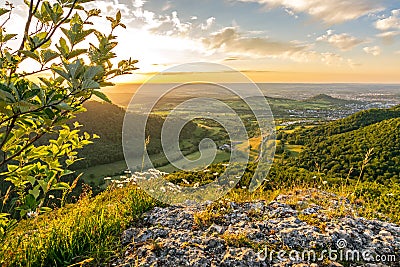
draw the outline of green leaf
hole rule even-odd
[[[74,62],[70,64],[65,64],[65,67],[66,69],[69,73],[72,78],[78,78],[80,76],[84,69],[83,66],[82,61],[78,59]]]
[[[3,36],[2,37],[1,41],[4,42],[6,42],[17,36],[17,34],[7,34]]]
[[[52,120],[53,118],[54,120],[55,115],[53,111],[49,108],[46,108],[44,111],[48,118]]]
[[[30,40],[34,45],[35,47],[39,47],[40,44],[40,48],[45,49],[47,49],[51,44],[51,40],[46,41],[48,42],[43,43],[43,42],[47,37],[48,33],[46,32],[41,32],[37,34],[30,38]]]
[[[25,203],[26,207],[33,209],[37,208],[36,207],[36,203],[37,205],[36,198],[31,194],[29,194],[25,196]]]
[[[52,69],[54,71],[58,74],[65,79],[69,81],[70,79],[70,78],[69,74],[65,72],[62,68],[57,66],[53,66]]]
[[[64,170],[62,174],[60,175],[61,177],[75,173],[74,171],[68,170]]]
[[[38,183],[41,187],[44,192],[47,191],[48,183],[46,181],[42,180],[39,180],[37,181]]]
[[[38,62],[40,62],[40,57],[36,54],[33,52],[26,50],[22,50],[21,53],[28,57],[33,59]]]
[[[2,15],[6,14],[11,11],[11,10],[3,8],[0,8],[0,16],[4,16]]]
[[[50,61],[58,57],[59,54],[56,52],[49,49],[50,50],[42,50],[41,53],[42,60],[44,64],[48,63]]]
[[[77,49],[72,51],[71,51],[66,58],[67,59],[71,59],[87,52],[87,49]]]
[[[27,179],[31,184],[33,187],[34,185],[36,182],[36,181],[35,177],[31,176],[28,176]]]
[[[66,190],[70,189],[70,185],[64,182],[59,182],[61,183],[58,183],[52,186],[51,189],[54,190]]]
[[[61,37],[59,43],[59,45],[56,45],[57,48],[62,55],[63,55],[66,59],[69,53],[70,53],[70,49],[65,39]]]
[[[100,87],[99,83],[96,82],[92,80],[84,80],[84,82],[82,84],[82,88],[83,90],[94,89],[100,89]]]
[[[30,195],[31,194],[35,199],[35,200],[39,197],[40,193],[40,185],[38,185],[34,187],[34,189],[28,191]]]
[[[111,100],[103,93],[99,91],[95,90],[94,89],[93,94],[102,100],[106,102],[111,103]]]
[[[40,213],[47,213],[52,211],[52,209],[48,207],[41,207],[40,209]]]
[[[121,13],[119,10],[116,15],[116,19],[119,23],[121,19]]]
[[[104,69],[100,66],[92,66],[90,67],[86,70],[86,71],[84,75],[84,79],[91,80],[99,73]]]
[[[0,101],[5,101],[9,100],[13,102],[15,101],[15,99],[12,94],[6,91],[0,89]]]
[[[54,23],[58,23],[61,19],[64,12],[60,4],[56,3],[53,5],[51,17]]]
[[[61,110],[73,110],[73,108],[66,103],[64,102],[61,103],[57,105],[56,104],[56,108],[60,109]]]

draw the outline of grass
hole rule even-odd
[[[225,202],[221,200],[222,201],[215,202],[210,205],[209,205],[202,211],[198,212],[194,214],[194,222],[197,226],[202,227],[207,227],[213,224],[213,223],[217,223],[218,224],[219,219],[224,215],[229,213],[231,209],[230,208],[227,204],[227,202]]]
[[[142,191],[132,186],[120,189],[109,189],[92,199],[89,194],[82,196],[78,203],[69,205],[34,219],[24,220],[10,233],[1,246],[0,255],[0,265],[5,266],[66,266],[74,264],[88,266],[98,266],[119,253],[121,248],[119,235],[144,212],[156,205],[155,201]]]
[[[78,203],[67,206],[36,218],[19,222],[16,228],[10,232],[0,247],[0,266],[66,266],[75,264],[83,266],[96,266],[106,263],[113,257],[120,255],[122,249],[119,238],[122,232],[139,218],[142,213],[159,204],[136,187],[132,185],[121,189],[109,188],[101,194],[93,198],[86,194],[82,195]],[[237,188],[228,193],[224,198],[211,204],[204,210],[195,214],[194,220],[198,228],[208,227],[214,223],[219,225],[225,214],[231,211],[229,202],[251,202],[263,200],[270,201],[282,194],[291,196],[286,203],[299,209],[305,208],[297,206],[305,194],[310,194],[309,201],[305,204],[314,204],[322,207],[321,211],[329,218],[341,218],[348,215],[364,217],[368,219],[378,219],[395,223],[400,223],[400,213],[398,208],[400,204],[400,184],[383,185],[379,183],[350,181],[330,178],[307,180],[305,175],[300,182],[293,177],[295,170],[290,168],[272,172],[269,178],[270,182],[251,193],[247,189]],[[227,233],[221,236],[229,246],[246,246],[258,249],[260,244],[251,243],[245,236],[237,233]],[[301,220],[317,227],[323,232],[327,224],[315,215],[298,215]],[[208,169],[212,172],[221,170],[221,165],[213,165]],[[256,211],[252,212],[250,218],[259,216]],[[321,191],[330,192],[336,195],[324,194],[320,195]],[[156,249],[163,244],[150,244]],[[347,197],[349,203],[343,201]],[[268,187],[273,182],[273,187]],[[349,209],[351,203],[353,209]],[[315,175],[311,173],[306,175]]]
[[[213,164],[221,163],[222,162],[229,161],[230,157],[230,153],[222,151],[217,151],[216,157],[215,158],[213,162]],[[169,173],[171,173],[179,170],[171,164],[161,167],[157,168],[160,170]],[[201,156],[200,152],[196,152],[186,156],[187,159],[192,160],[196,160]],[[195,165],[191,166],[189,163],[189,165],[184,167],[191,169],[189,168],[197,167],[197,165]],[[183,161],[179,160],[173,163],[179,164]],[[206,161],[210,160],[210,158],[205,157],[204,160]],[[204,167],[208,164],[204,164],[203,168]]]
[[[127,167],[125,161],[119,161],[117,162],[96,166],[83,170],[79,170],[75,172],[79,173],[83,173],[82,177],[85,182],[89,184],[99,185],[104,177],[116,177],[117,180],[119,177]],[[230,157],[230,153],[222,151],[217,151],[217,154],[213,163],[214,164],[229,161]],[[164,166],[156,168],[165,172],[171,173],[178,170],[178,169],[171,164],[169,164]],[[186,156],[187,159],[192,160],[196,160],[201,156],[199,151],[193,153]],[[152,155],[151,158],[155,160],[160,160],[159,155]],[[181,161],[180,159],[175,163],[180,163]],[[209,157],[204,160],[209,160]],[[190,168],[192,166],[185,166]]]
[[[293,156],[297,156],[300,152],[301,153],[304,147],[305,146],[297,145],[286,145],[285,148],[285,150],[290,152]]]
[[[91,167],[87,169],[83,170],[78,170],[77,173],[83,173],[82,179],[83,178],[84,179],[86,183],[92,183],[98,185],[103,178],[109,176],[113,176],[118,175],[122,172],[127,169],[126,163],[124,159],[123,161],[119,161],[112,163]]]
[[[257,136],[259,137],[256,137],[250,138],[248,143],[242,143],[237,145],[236,148],[237,149],[245,153],[249,153],[249,156],[250,160],[254,160],[258,157],[261,141],[261,137]],[[249,149],[248,145],[249,145],[251,149],[249,151]]]

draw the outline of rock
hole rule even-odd
[[[145,214],[139,226],[130,228],[123,232],[121,238],[122,244],[126,249],[122,257],[112,262],[110,266],[188,266],[192,267],[215,266],[331,266],[343,266],[335,261],[322,261],[310,262],[306,259],[291,260],[287,257],[279,261],[276,253],[281,250],[296,250],[300,252],[312,250],[320,251],[328,249],[340,249],[366,251],[384,255],[395,255],[400,260],[400,227],[394,224],[362,218],[347,217],[334,219],[324,213],[326,209],[312,203],[312,197],[316,196],[320,199],[326,199],[326,203],[331,203],[333,210],[341,202],[350,214],[355,214],[349,202],[329,193],[311,190],[305,192],[297,191],[295,193],[279,196],[272,202],[259,201],[252,203],[218,203],[221,211],[217,219],[211,221],[208,227],[198,226],[194,221],[195,214],[204,210],[211,202],[202,205],[178,206],[171,206],[164,208],[155,208]],[[362,263],[348,262],[345,266],[387,266],[379,263]],[[267,258],[261,257],[261,251],[274,252],[273,261],[269,262],[269,253]],[[290,206],[286,203],[298,203]],[[291,201],[294,196],[296,201]]]

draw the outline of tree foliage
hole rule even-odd
[[[320,171],[334,177],[362,178],[369,181],[376,181],[385,184],[399,181],[400,147],[400,113],[399,106],[388,109],[373,109],[357,113],[344,119],[336,121],[312,128],[299,130],[289,134],[282,134],[281,140],[290,144],[299,144],[304,145],[303,151],[295,158],[291,158],[289,164],[310,170],[316,171]],[[366,153],[372,149],[374,150],[369,157],[367,168],[363,172],[361,167],[364,161]]]
[[[13,16],[14,4],[7,2],[0,10],[0,170],[0,183],[11,182],[11,186],[5,195],[0,194],[4,206],[7,199],[18,212],[20,216],[33,215],[49,210],[42,204],[52,190],[60,190],[68,194],[74,187],[76,182],[69,184],[62,181],[62,177],[71,173],[68,169],[73,163],[79,160],[77,150],[91,143],[98,136],[80,132],[78,122],[71,127],[66,124],[79,113],[85,111],[83,103],[95,96],[109,103],[109,99],[98,89],[112,84],[110,80],[118,76],[132,73],[137,62],[131,59],[121,61],[116,65],[112,64],[116,55],[114,50],[117,45],[114,29],[126,26],[121,23],[121,12],[116,13],[115,18],[107,17],[111,25],[107,33],[99,31],[92,22],[94,18],[100,16],[100,9],[85,10],[85,4],[92,0],[56,0],[52,1],[36,0],[25,1],[28,12],[22,35],[7,32],[7,24]],[[45,144],[38,145],[38,141],[49,134],[55,137]],[[22,65],[29,65],[37,68],[29,73]],[[87,41],[90,36],[95,41],[91,42]],[[8,199],[17,194],[15,199]]]

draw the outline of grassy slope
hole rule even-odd
[[[107,262],[111,257],[118,256],[121,250],[120,238],[121,232],[138,219],[143,212],[158,204],[144,193],[131,184],[124,188],[110,189],[94,198],[83,196],[77,204],[72,204],[35,219],[21,221],[13,231],[9,233],[1,246],[0,255],[0,266],[66,266],[73,264],[84,266],[98,266]],[[294,190],[312,188],[317,188],[349,198],[352,203],[358,205],[359,215],[370,219],[375,218],[400,223],[400,213],[398,209],[400,202],[400,186],[396,183],[389,187],[369,182],[353,183],[290,167],[276,165],[272,168],[268,179],[261,188],[252,193],[241,188],[247,184],[256,165],[250,165],[242,182],[222,200],[222,202],[237,201],[256,201],[260,199],[271,200],[279,194],[285,194]],[[176,178],[174,182],[179,183],[184,187],[183,178],[192,183],[208,180],[204,176],[216,171],[221,171],[222,165],[212,165],[208,173],[198,172],[195,176],[193,172],[188,173],[180,172],[169,177]],[[347,214],[341,214],[340,201],[336,212],[328,216],[341,218]]]
[[[65,266],[75,263],[85,261],[90,262],[90,266],[97,266],[103,263],[106,259],[119,253],[119,237],[122,231],[145,211],[156,205],[156,202],[143,192],[138,190],[133,186],[120,189],[108,190],[94,198],[88,196],[82,197],[78,203],[70,205],[34,219],[23,220],[18,225],[8,236],[0,246],[0,265],[5,266]]]
[[[396,119],[390,119],[351,131],[339,134],[328,136],[321,140],[305,147],[304,151],[299,156],[299,165],[308,169],[315,169],[315,162],[319,163],[321,171],[334,175],[340,175],[345,176],[349,173],[351,168],[356,169],[352,172],[351,177],[358,176],[359,172],[357,168],[363,160],[368,150],[373,148],[373,153],[369,166],[366,170],[364,179],[377,180],[381,182],[387,182],[388,179],[398,180],[400,157],[400,118]]]

